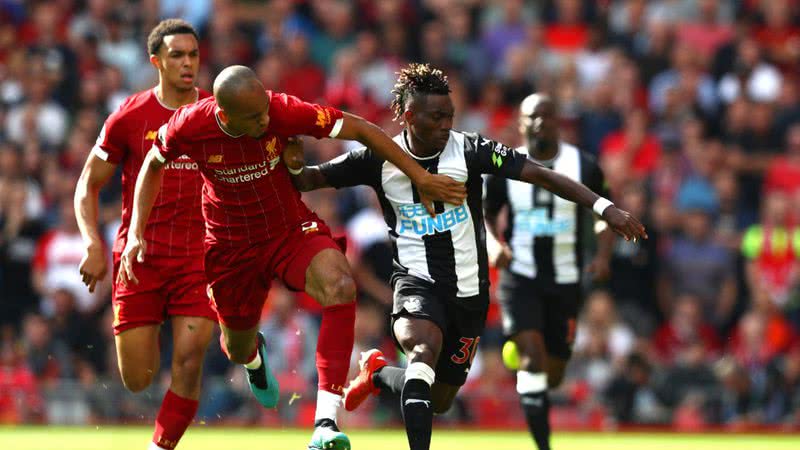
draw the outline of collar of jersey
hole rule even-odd
[[[527,147],[523,146],[530,159],[546,167],[551,167],[555,162],[561,155],[563,147],[563,143],[559,140],[558,150],[556,154],[553,158],[546,160],[539,160],[534,158],[528,150]]]
[[[238,138],[244,135],[244,133],[237,135],[230,134],[222,125],[219,119],[218,115],[219,107],[215,108],[214,114],[215,120],[220,130],[228,136],[234,138]]]
[[[404,128],[401,134],[403,146],[401,147],[413,158],[417,160],[429,160],[434,159],[440,156],[444,149],[440,151],[433,155],[425,157],[421,157],[416,155],[411,151],[411,147],[408,141],[407,136],[407,130]]]
[[[164,108],[171,111],[175,111],[179,108],[173,108],[168,106],[162,102],[158,95],[158,86],[153,87],[153,94],[159,104]],[[195,99],[192,103],[198,102],[199,98],[199,92],[197,88],[195,86],[195,95],[196,93]]]

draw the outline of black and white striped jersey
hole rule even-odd
[[[486,212],[491,215],[497,214],[507,204],[507,227],[505,233],[505,240],[511,248],[513,255],[509,270],[518,275],[560,284],[580,283],[587,235],[591,235],[593,220],[591,211],[557,196],[538,186],[498,177],[490,177],[487,181]],[[551,161],[536,161],[559,173],[585,185],[600,196],[608,197],[602,172],[593,157],[566,143],[560,142],[558,155]],[[527,148],[519,147],[515,151],[527,155]]]
[[[430,217],[421,203],[417,190],[406,175],[394,165],[378,156],[367,147],[354,150],[319,166],[331,186],[338,188],[363,184],[374,187],[380,202],[393,246],[395,273],[408,274],[433,283],[442,295],[456,297],[466,305],[483,306],[489,286],[488,265],[482,204],[483,182],[481,174],[493,174],[505,177],[518,178],[527,157],[510,148],[476,134],[451,131],[449,141],[440,153],[426,158],[417,157],[411,153],[406,130],[393,139],[425,169],[432,173],[444,174],[467,185],[466,204],[456,205],[435,202],[436,217]]]

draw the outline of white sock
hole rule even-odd
[[[257,351],[256,354],[254,358],[248,363],[244,364],[244,365],[247,369],[254,370],[260,368],[262,363],[262,360],[259,353]]]
[[[321,419],[330,419],[336,422],[337,420],[337,413],[342,404],[342,396],[327,391],[319,390],[317,396],[317,401],[315,415],[315,422]]]
[[[149,448],[148,446],[148,450],[168,450],[157,445],[156,443],[152,442],[151,441]]]
[[[548,387],[547,382],[547,374],[544,372],[539,372],[535,373],[524,371],[517,371],[517,392],[520,394],[537,393],[547,391]]]

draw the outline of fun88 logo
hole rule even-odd
[[[462,205],[439,214],[434,217],[430,217],[423,204],[399,205],[399,234],[413,234],[419,236],[430,235],[447,231],[453,228],[457,225],[469,220],[469,214],[466,205]]]

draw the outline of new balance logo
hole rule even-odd
[[[210,163],[221,163],[223,159],[223,155],[221,154],[218,154],[214,155],[210,155],[207,162]]]
[[[155,139],[157,136],[157,131],[155,130],[151,131],[148,131],[145,136],[145,140],[155,140]]]
[[[405,406],[412,404],[420,403],[425,404],[426,407],[430,408],[431,406],[431,401],[418,399],[407,399],[405,402]]]
[[[301,228],[303,232],[303,233],[307,234],[309,233],[318,231],[318,226],[317,222],[313,221],[302,223]]]

